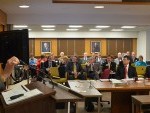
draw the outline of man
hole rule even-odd
[[[45,42],[43,43],[42,52],[50,52],[50,48],[48,43]]]
[[[100,53],[97,53],[96,60],[96,62],[100,64],[100,65],[104,62]]]
[[[102,71],[105,71],[103,70],[108,69],[113,72],[116,72],[116,64],[117,63],[113,62],[113,57],[109,55],[108,55],[106,60],[107,61],[103,63],[102,66]]]
[[[29,68],[31,72],[31,76],[33,77],[37,74],[36,71],[37,66],[36,68],[37,64],[37,60],[38,59],[34,58],[34,56],[32,52],[30,55],[29,61],[29,65],[30,67]]]
[[[117,64],[115,65],[119,65],[119,64],[122,60],[122,55],[120,51],[118,54],[118,57],[113,61]]]
[[[95,58],[90,58],[89,63],[86,64],[87,74],[87,75],[89,78],[98,80],[99,78],[100,71],[100,67],[99,63],[95,63]]]
[[[126,79],[130,78],[137,77],[137,73],[135,67],[131,66],[130,63],[130,57],[126,55],[126,56],[123,57],[123,66],[119,66],[117,69],[116,75],[116,79]]]
[[[5,82],[8,77],[10,77],[10,75],[12,72],[14,68],[14,66],[20,63],[18,58],[14,56],[9,59],[8,60],[6,64],[3,72],[0,77],[0,91],[4,90],[5,88],[4,84],[2,83]]]
[[[82,60],[82,64],[86,64],[84,63],[88,62],[89,58],[87,56],[87,52],[84,52],[83,57],[81,60]]]
[[[72,57],[72,61],[68,62],[68,63],[66,68],[69,75],[68,74],[68,79],[72,80],[77,79],[85,80],[85,76],[83,74],[83,70],[80,63],[78,63],[77,58],[78,57],[74,56]]]
[[[132,59],[131,63],[134,63],[138,61],[138,57],[137,59],[136,56],[135,52],[132,52],[131,57],[131,61]]]

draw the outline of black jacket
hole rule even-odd
[[[115,62],[111,62],[110,66],[110,70],[113,70],[111,71],[116,72],[116,63]],[[108,62],[104,62],[102,65],[102,71],[105,71],[103,70],[108,69]]]
[[[116,73],[116,77],[114,78],[119,79],[124,79],[125,75],[125,67],[123,66],[119,66],[117,69]],[[128,72],[128,77],[130,78],[137,77],[137,73],[135,67],[129,65]]]
[[[69,74],[71,75],[73,71],[73,67],[74,69],[73,64],[74,66],[73,62],[68,62],[66,69]],[[76,63],[77,72],[83,73],[83,71],[82,67],[80,63]]]

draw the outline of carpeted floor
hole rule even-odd
[[[84,108],[84,102],[77,102],[76,113],[98,113],[97,110],[97,103],[93,103],[95,108],[93,112],[86,112],[86,110]],[[110,113],[111,111],[111,104],[105,103],[107,102],[102,102],[103,107],[101,107],[101,113]],[[111,93],[107,92],[103,93],[105,92],[102,93],[103,97],[102,99],[105,100],[109,101],[108,100],[110,101],[111,99]],[[67,109],[63,109],[65,110],[57,110],[57,113],[67,113]]]

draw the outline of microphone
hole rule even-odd
[[[20,94],[12,96],[11,95],[10,99],[13,100],[18,98],[22,96],[24,96],[24,94]]]
[[[50,79],[49,83],[50,81],[52,84],[52,89],[54,89],[54,81],[53,81],[51,76],[44,72],[43,70],[39,69],[38,71],[40,72]],[[29,66],[31,69],[37,70],[37,69],[25,63],[24,61],[20,60],[20,62],[21,64]],[[38,77],[42,78],[44,84],[46,83],[44,82],[48,79],[43,79],[45,78],[40,76]]]

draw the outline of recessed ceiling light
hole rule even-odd
[[[100,31],[102,29],[89,29],[89,31]]]
[[[28,29],[30,31],[33,29]]]
[[[105,7],[103,6],[94,6],[94,8],[99,9],[97,8],[101,8],[101,9]]]
[[[113,29],[110,31],[123,31],[123,29]]]
[[[80,29],[65,29],[68,31],[78,31]]]
[[[55,25],[41,25],[42,28],[48,28],[57,27]]]
[[[120,28],[135,28],[137,26],[123,26]]]
[[[103,26],[100,25],[96,26],[96,28],[109,28],[111,26]]]
[[[69,25],[69,28],[80,28],[84,26],[81,25]]]
[[[25,5],[21,5],[18,7],[23,8],[29,8],[31,6]]]
[[[56,29],[42,29],[45,31],[54,31]]]
[[[25,25],[15,25],[12,27],[17,28],[27,28],[29,26]]]

